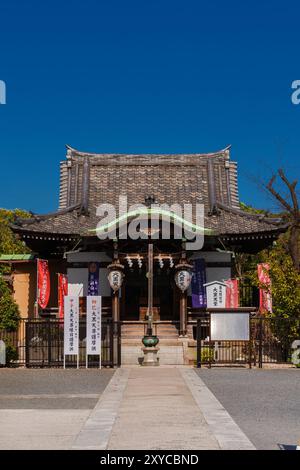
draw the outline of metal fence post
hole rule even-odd
[[[201,368],[201,319],[198,318],[197,321],[196,340],[197,338],[197,368]]]
[[[27,320],[25,323],[25,363],[26,367],[29,367],[30,359],[29,339],[29,324]]]
[[[120,321],[118,321],[117,326],[117,332],[118,338],[117,336],[118,352],[118,361],[117,366],[120,367],[121,367],[121,325]]]
[[[47,343],[48,349],[48,365],[50,366],[52,361],[51,358],[51,324],[50,319],[47,319]]]
[[[259,368],[262,368],[262,364],[263,360],[262,355],[262,350],[263,332],[263,320],[261,317],[259,320]]]
[[[110,359],[110,367],[113,367],[114,363],[114,322],[112,321],[109,323],[108,323],[110,331],[109,335],[110,341],[109,347]]]

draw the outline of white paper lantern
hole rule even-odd
[[[110,286],[113,290],[115,292],[121,288],[123,280],[123,273],[119,270],[111,270],[108,275],[108,279]]]
[[[175,274],[175,281],[178,288],[183,292],[187,290],[189,286],[191,281],[191,276],[192,278],[190,271],[186,269],[179,269]]]

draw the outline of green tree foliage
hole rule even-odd
[[[254,214],[260,214],[270,216],[269,212],[263,209],[258,209],[253,207],[253,206],[246,204],[242,202],[240,202],[240,209],[246,212],[248,212]]]
[[[17,209],[13,211],[12,210],[0,209],[0,254],[9,254],[28,253],[30,251],[22,241],[20,241],[10,228],[10,224],[13,223],[16,217],[28,218],[30,214],[24,211]],[[10,268],[7,264],[0,266],[0,329],[5,329],[9,331],[12,331],[16,329],[18,325],[19,315],[19,310],[17,305],[13,298],[11,291],[1,274],[10,272]]]
[[[19,311],[18,307],[11,294],[11,292],[7,284],[0,273],[0,329],[4,329],[9,331],[13,331],[17,329],[19,318]]]
[[[5,254],[16,253],[14,254],[22,253],[26,253],[30,251],[24,244],[22,241],[20,241],[10,228],[10,224],[13,223],[16,217],[26,218],[31,217],[29,213],[19,209],[12,210],[2,209],[0,207],[0,254]]]
[[[247,279],[251,284],[262,288],[267,286],[259,285],[257,270],[257,264],[262,263],[268,263],[270,266],[270,275],[272,283],[273,316],[294,317],[300,318],[300,275],[294,266],[291,256],[288,249],[288,232],[279,237],[273,246],[254,255],[245,255],[237,256],[239,262],[241,266],[239,268],[243,275],[243,279]]]
[[[236,255],[237,274],[240,273],[240,278],[249,282],[254,286],[265,288],[267,287],[259,284],[257,270],[257,263],[268,263],[270,267],[270,271],[273,311],[269,316],[275,320],[270,320],[270,324],[271,330],[275,338],[280,341],[285,350],[289,352],[291,344],[294,339],[299,339],[300,335],[299,327],[300,323],[300,274],[295,267],[288,247],[289,239],[288,230],[285,234],[281,235],[277,241],[270,247],[254,255],[249,255],[242,253]],[[282,317],[288,319],[285,321],[280,321]]]
[[[26,246],[23,241],[19,240],[16,234],[11,230],[10,226],[14,221],[16,217],[26,218],[31,217],[29,213],[19,209],[12,210],[2,209],[0,207],[0,254],[17,254],[30,253],[30,250]],[[0,265],[0,273],[9,273],[11,268],[7,265]]]
[[[274,306],[274,314],[277,316],[292,317],[296,317],[300,318],[300,273],[296,270],[287,248],[287,240],[288,234],[283,234],[279,239],[275,246],[268,253],[264,254],[265,259],[270,265],[270,274],[272,282],[272,294]]]

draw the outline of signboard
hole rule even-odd
[[[222,282],[218,281],[213,281],[215,282],[206,283],[204,286],[206,287],[207,307],[208,308],[225,308],[226,302],[226,284]]]
[[[250,337],[249,318],[249,313],[243,312],[239,312],[235,313],[211,313],[210,320],[211,328],[211,332],[210,341],[249,341]]]
[[[79,339],[79,297],[70,295],[64,297],[64,356],[69,355],[76,355],[79,357],[78,353]]]
[[[87,296],[86,327],[86,355],[101,355],[101,296]]]

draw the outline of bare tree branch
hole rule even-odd
[[[293,209],[290,204],[288,204],[286,200],[274,189],[273,184],[276,178],[275,174],[270,180],[267,186],[267,188],[270,192],[281,204],[288,212],[293,213]]]
[[[272,196],[286,209],[289,214],[290,222],[289,220],[290,225],[288,233],[288,241],[287,245],[288,251],[292,259],[295,269],[300,273],[300,215],[298,197],[296,189],[297,184],[297,180],[290,182],[282,169],[278,169],[278,174],[285,185],[288,188],[289,192],[286,196],[282,193],[281,194],[273,188],[274,183],[276,179],[276,175],[273,175],[266,187]],[[292,204],[292,206],[288,201],[290,197]]]
[[[286,177],[283,170],[281,169],[280,168],[278,172],[281,178],[288,188],[290,192],[292,201],[293,202],[294,210],[295,214],[298,215],[299,209],[297,197],[295,189],[298,181],[296,179],[294,182],[290,183]]]

